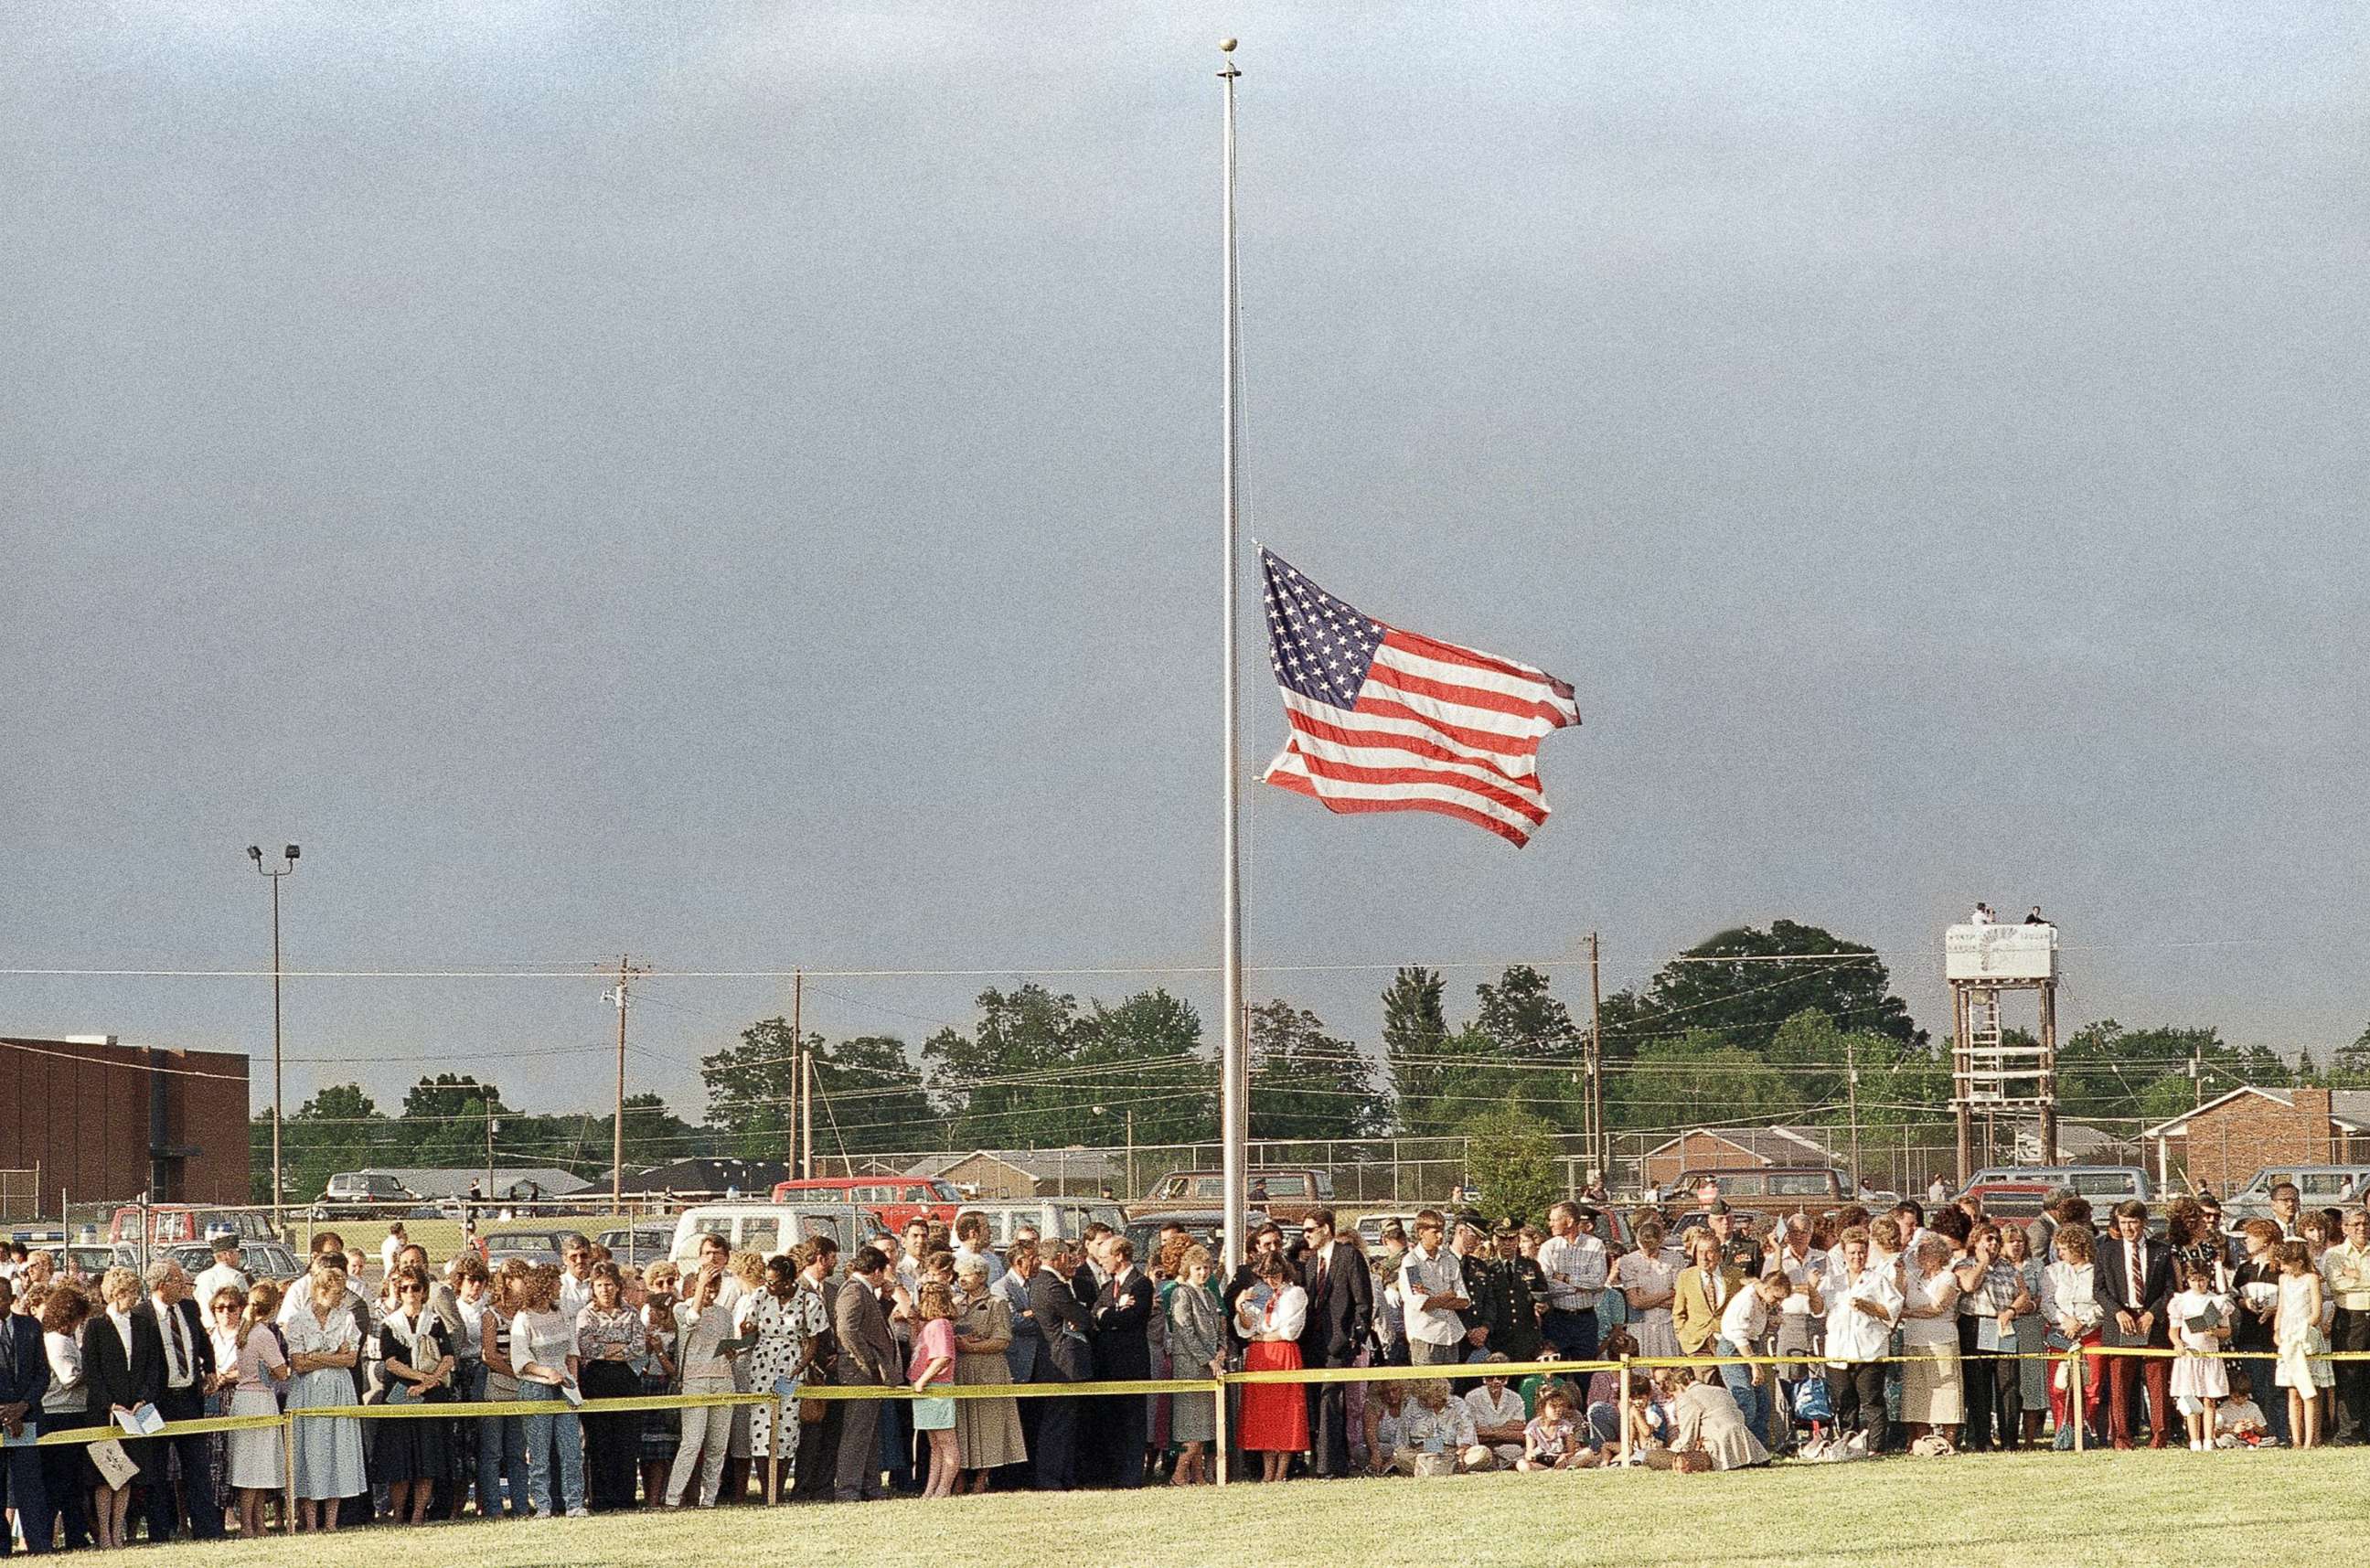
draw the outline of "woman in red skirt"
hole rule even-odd
[[[1297,1343],[1307,1313],[1307,1293],[1295,1282],[1291,1264],[1278,1252],[1260,1260],[1256,1270],[1261,1283],[1242,1294],[1237,1303],[1237,1325],[1248,1343],[1244,1364],[1246,1371],[1299,1369],[1303,1364]],[[1308,1448],[1309,1437],[1306,1389],[1296,1383],[1252,1383],[1245,1386],[1241,1419],[1241,1448],[1260,1455],[1264,1482],[1283,1481],[1292,1457]]]

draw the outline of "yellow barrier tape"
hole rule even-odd
[[[946,1397],[957,1399],[1086,1397],[1099,1395],[1143,1395],[1214,1393],[1220,1385],[1214,1379],[1127,1379],[1101,1382],[970,1385],[937,1384],[917,1391],[907,1385],[819,1385],[800,1389],[799,1398],[833,1401],[854,1401]]]
[[[1491,1376],[1520,1378],[1534,1375],[1579,1375],[1618,1369],[1618,1361],[1542,1360],[1507,1363],[1464,1363],[1431,1366],[1305,1368],[1229,1373],[1225,1380],[1231,1384],[1318,1383],[1421,1380],[1436,1378],[1466,1379]],[[1645,1365],[1633,1359],[1632,1366]]]
[[[365,1420],[459,1418],[546,1415],[581,1412],[563,1400],[497,1401],[406,1401],[402,1403],[297,1408],[286,1412],[292,1417],[336,1417]],[[584,1399],[581,1412],[622,1413],[660,1410],[766,1405],[775,1400],[771,1392],[662,1395]]]
[[[113,1424],[78,1427],[40,1433],[34,1442],[38,1447],[86,1445],[114,1439],[132,1441],[155,1441],[167,1437],[243,1430],[277,1429],[284,1424],[280,1415],[253,1415],[249,1416],[201,1418],[166,1424],[157,1434],[148,1437],[132,1437]]]

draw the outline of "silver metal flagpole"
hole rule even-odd
[[[1224,284],[1223,503],[1223,707],[1224,830],[1221,1099],[1225,1256],[1230,1264],[1248,1256],[1247,1222],[1248,1076],[1243,1036],[1242,936],[1239,835],[1240,774],[1237,699],[1237,393],[1239,359],[1235,195],[1236,169],[1236,82],[1241,74],[1231,58],[1237,40],[1222,40],[1224,95],[1222,239]]]

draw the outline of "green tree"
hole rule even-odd
[[[1881,1032],[1908,1043],[1925,1043],[1903,1000],[1890,990],[1889,972],[1873,950],[1818,928],[1779,918],[1766,932],[1748,927],[1721,931],[1662,967],[1641,991],[1621,991],[1603,999],[1602,1015],[1607,1060],[1626,1059],[1653,1042],[1697,1030],[1709,1030],[1742,1049],[1766,1052],[1787,1019],[1807,1009],[1821,1011],[1841,1027]]]
[[[1490,1219],[1511,1217],[1518,1223],[1544,1223],[1549,1205],[1565,1194],[1549,1124],[1512,1103],[1488,1110],[1469,1122],[1468,1179],[1478,1190],[1481,1212]]]
[[[1192,1007],[1163,990],[1146,991],[1109,1005],[1097,1000],[1082,1010],[1076,998],[1031,983],[1010,992],[990,989],[978,997],[979,1021],[972,1032],[944,1028],[924,1043],[931,1090],[939,1105],[945,1147],[1053,1147],[1119,1142],[1117,1119],[1133,1111],[1138,1143],[1186,1142],[1212,1136],[1216,1124],[1212,1066],[1201,1048],[1201,1022]]]
[[[286,1118],[282,1129],[283,1165],[290,1203],[308,1202],[321,1195],[331,1174],[377,1165],[409,1164],[408,1145],[398,1130],[357,1083],[326,1086]],[[265,1161],[269,1163],[269,1119],[265,1119]]]
[[[787,1018],[777,1017],[757,1021],[744,1029],[735,1043],[701,1059],[701,1075],[707,1096],[706,1122],[721,1134],[727,1153],[743,1159],[779,1159],[790,1147],[793,1096],[798,1078],[797,1039]]]
[[[810,1031],[805,1043],[812,1062],[814,1145],[819,1155],[900,1152],[929,1145],[936,1118],[920,1071],[902,1041],[891,1036],[865,1035],[834,1043]],[[707,1119],[715,1151],[748,1159],[783,1159],[792,1149],[794,1101],[798,1082],[798,1040],[787,1020],[777,1016],[750,1024],[734,1045],[702,1059],[702,1076],[708,1097]],[[652,1147],[662,1136],[681,1136],[672,1128],[652,1128]],[[629,1101],[628,1127],[630,1144],[636,1121]],[[673,1153],[658,1153],[648,1163],[678,1157]]]
[[[1277,998],[1251,1010],[1249,1030],[1250,1136],[1262,1139],[1314,1139],[1358,1137],[1379,1132],[1388,1124],[1387,1101],[1375,1081],[1373,1064],[1351,1043],[1329,1034],[1318,1016]]]
[[[1454,1113],[1441,1102],[1448,1072],[1443,1059],[1449,1032],[1444,1011],[1443,977],[1436,972],[1421,966],[1400,968],[1383,994],[1384,1014],[1383,1037],[1386,1064],[1400,1127],[1410,1134],[1432,1133],[1454,1122]]]

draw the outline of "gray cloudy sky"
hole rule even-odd
[[[1433,817],[1342,819],[1274,790],[1252,796],[1251,954],[1274,965],[1563,958],[1596,926],[1616,985],[1723,924],[1796,916],[1878,944],[1927,1026],[1942,1024],[1938,933],[1973,898],[2046,905],[2067,928],[2068,1021],[2218,1022],[2237,1040],[2327,1047],[2370,1020],[2363,659],[2370,282],[2364,9],[2357,5],[1054,5],[133,4],[29,3],[0,21],[1,378],[6,968],[241,969],[266,957],[266,896],[241,847],[302,842],[288,903],[291,965],[334,970],[569,964],[630,951],[673,969],[1037,969],[1206,964],[1215,956],[1216,52],[1240,32],[1251,528],[1368,613],[1539,663],[1574,681],[1589,726],[1542,749],[1555,821],[1528,851]],[[292,1096],[352,1076],[386,1096],[420,1067],[484,1070],[537,1109],[605,1102],[597,982],[434,978],[292,984],[289,1054]],[[268,986],[251,978],[0,978],[0,1029],[269,1049]],[[788,998],[786,982],[654,979],[635,1076],[696,1106],[696,1056]],[[819,981],[808,1017],[824,1030],[926,1032],[982,979]],[[1267,982],[1371,1039],[1380,974],[1335,972]],[[1246,744],[1261,759],[1283,732],[1270,686],[1252,685]],[[1139,980],[1059,981],[1114,997]]]

